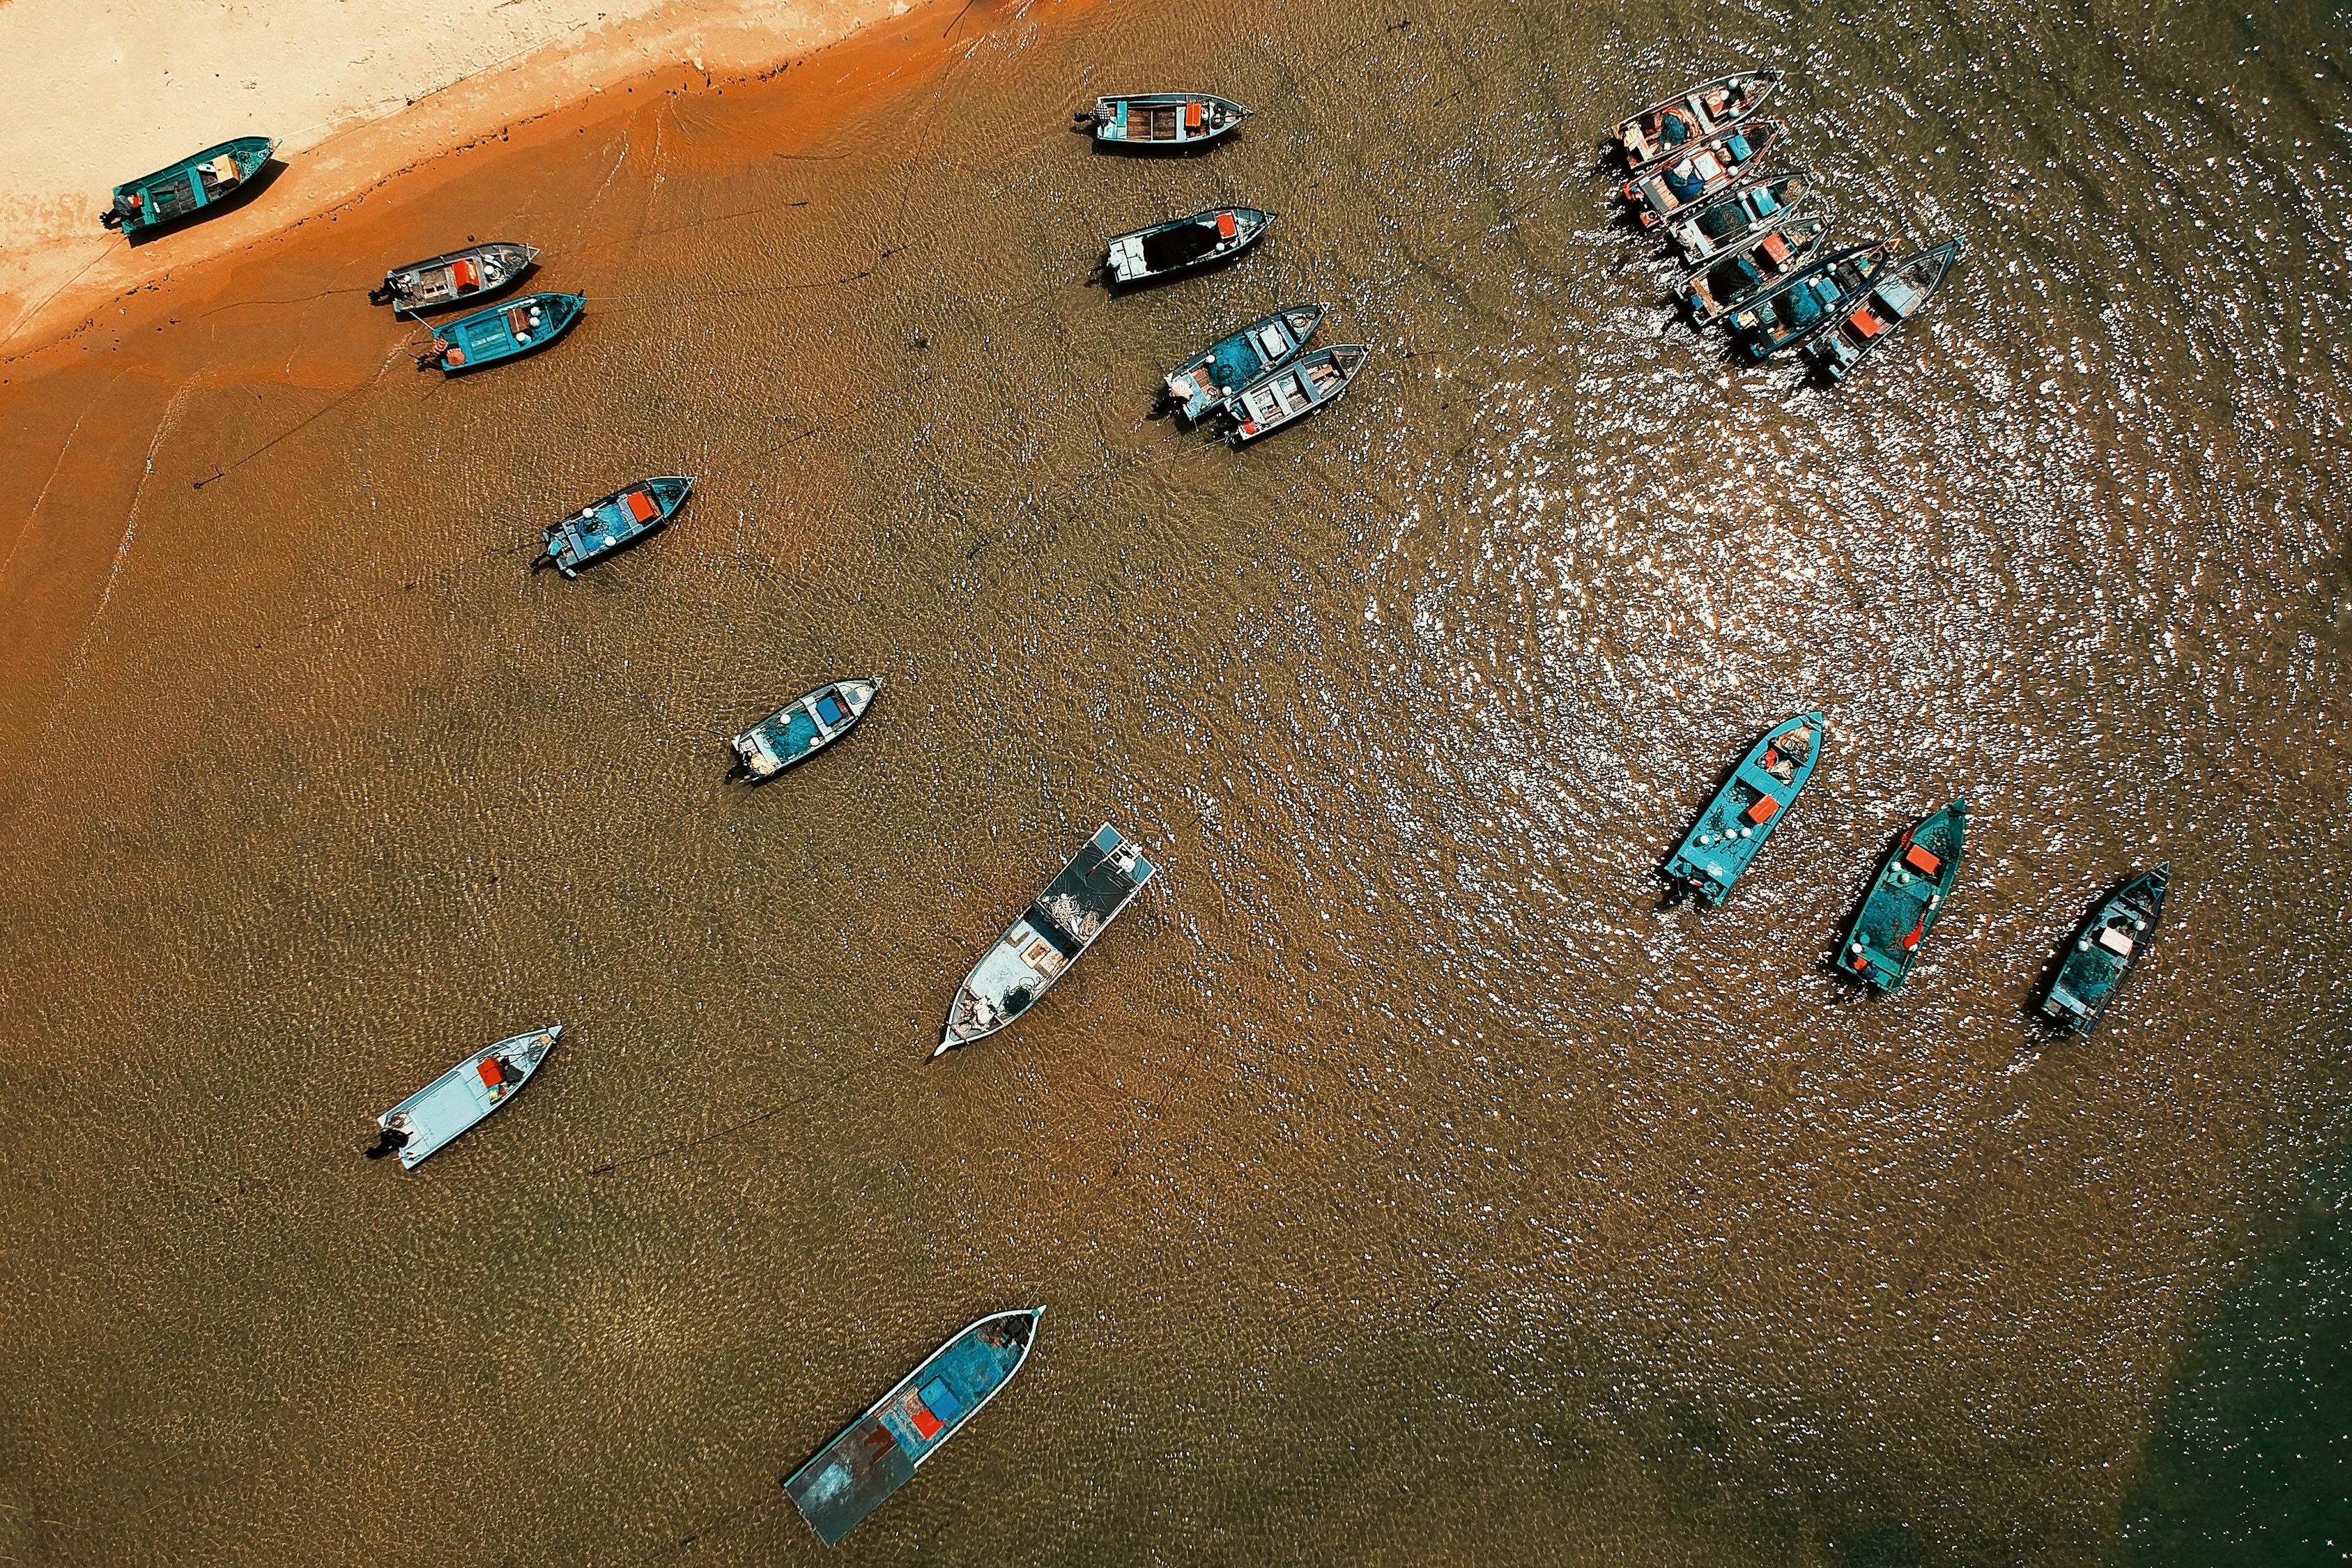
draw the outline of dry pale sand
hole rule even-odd
[[[910,7],[908,0],[279,0],[259,6],[209,0],[8,0],[0,5],[0,90],[12,104],[48,104],[50,111],[16,116],[10,137],[14,178],[0,201],[0,358],[14,358],[64,331],[104,300],[332,208],[416,161],[574,102],[650,69],[684,65],[718,76],[764,70]],[[260,134],[278,139],[284,167],[255,199],[205,222],[134,247],[97,223],[111,187],[230,137]]]

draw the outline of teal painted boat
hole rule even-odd
[[[1912,969],[1920,947],[1948,902],[1961,862],[1965,825],[1965,796],[1922,819],[1898,839],[1881,865],[1850,929],[1837,962],[1841,969],[1864,979],[1881,992],[1898,990]]]
[[[1964,247],[1961,239],[1954,238],[1887,266],[1858,297],[1842,300],[1833,324],[1811,338],[1802,352],[1812,367],[1825,381],[1838,382],[1901,323],[1920,311],[1941,285]]]
[[[1117,829],[1106,823],[1076,853],[1036,900],[970,972],[952,1004],[949,1021],[934,1057],[1003,1029],[1029,1008],[1100,935],[1155,873],[1155,867]]]
[[[1821,754],[1825,728],[1823,714],[1811,712],[1788,719],[1771,729],[1751,747],[1704,809],[1663,868],[1664,875],[1712,906],[1721,904],[1787,812],[1811,774]]]
[[[806,1521],[827,1545],[835,1544],[901,1486],[1009,1382],[1029,1357],[1045,1307],[992,1313],[971,1324],[943,1345],[782,1484]]]
[[[1773,179],[1757,181],[1729,189],[1699,204],[1667,226],[1667,235],[1691,265],[1722,253],[1741,247],[1778,223],[1793,216],[1813,193],[1814,184],[1809,172],[1800,171]]]
[[[397,1152],[404,1168],[411,1169],[508,1101],[541,1066],[562,1033],[561,1024],[505,1039],[477,1052],[376,1119],[383,1137],[372,1155]]]
[[[507,304],[480,310],[438,326],[429,352],[419,359],[420,369],[436,364],[446,374],[459,374],[534,352],[562,337],[584,312],[586,301],[583,296],[546,292],[523,296]]]
[[[614,552],[667,525],[686,500],[695,481],[690,477],[665,476],[643,480],[624,488],[546,528],[546,553],[541,558],[568,578],[575,576],[580,568]]]
[[[1808,262],[1826,238],[1830,225],[1826,216],[1810,216],[1788,221],[1695,270],[1677,286],[1677,295],[1697,326],[1707,326],[1749,301]]]
[[[861,720],[882,682],[877,679],[836,680],[814,689],[731,739],[731,745],[747,777],[762,781],[797,763],[840,737]]]
[[[1892,241],[1843,248],[1812,263],[1736,310],[1728,318],[1728,326],[1745,356],[1761,361],[1798,345],[1839,317],[1849,300],[1858,298],[1896,251]]]
[[[1089,129],[1097,144],[1155,151],[1191,150],[1205,146],[1235,130],[1251,112],[1238,104],[1213,95],[1176,93],[1100,97],[1092,110],[1075,112],[1079,126]]]
[[[2093,1029],[2143,955],[2160,918],[2168,891],[2169,867],[2168,863],[2138,875],[2096,904],[2074,932],[2040,1006],[2042,1016],[2065,1030],[2086,1033]]]
[[[1302,352],[1326,314],[1325,307],[1318,303],[1283,309],[1261,318],[1221,340],[1165,378],[1170,401],[1187,420],[1199,421],[1263,374],[1288,363]]]
[[[269,161],[276,143],[267,137],[247,137],[226,142],[142,178],[113,187],[110,206],[100,216],[103,226],[131,234],[189,217],[239,193]]]
[[[1275,216],[1254,208],[1216,208],[1112,237],[1107,244],[1105,259],[1097,268],[1116,285],[1131,285],[1214,264],[1230,258],[1262,237]]]

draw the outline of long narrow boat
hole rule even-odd
[[[1156,869],[1130,842],[1107,822],[1069,860],[1039,897],[971,970],[960,988],[935,1057],[1000,1030],[1030,1007],[1092,943],[1150,879]]]
[[[540,254],[535,247],[517,242],[496,241],[475,244],[453,252],[387,269],[383,286],[369,292],[370,302],[414,311],[490,295],[519,280]]]
[[[1764,119],[1727,132],[1627,181],[1620,192],[1623,199],[1637,205],[1640,226],[1650,229],[1759,172],[1787,129],[1778,119]]]
[[[2168,884],[2168,862],[2137,876],[2095,905],[2076,931],[2041,1005],[2042,1016],[2065,1030],[2086,1033],[2093,1029],[2143,954],[2163,910]]]
[[[914,1476],[919,1468],[1003,1388],[1028,1358],[1045,1307],[992,1313],[975,1321],[942,1346],[782,1483],[803,1517],[827,1545],[833,1545]]]
[[[1108,243],[1105,261],[1101,265],[1115,284],[1134,284],[1210,265],[1234,256],[1261,237],[1275,216],[1253,208],[1213,208],[1185,217],[1113,237]]]
[[[1804,355],[1816,372],[1831,383],[1841,380],[1895,327],[1921,310],[1940,286],[1962,251],[1962,241],[1955,237],[1885,268],[1860,296],[1841,300],[1835,323],[1805,344]]]
[[[1307,354],[1260,377],[1227,400],[1227,413],[1233,424],[1225,437],[1234,447],[1245,445],[1337,401],[1344,394],[1369,358],[1369,347],[1360,344],[1333,345]]]
[[[276,143],[267,137],[247,137],[227,141],[143,177],[113,187],[110,207],[100,216],[103,226],[130,234],[182,219],[225,200],[245,185],[271,158]]]
[[[1693,271],[1676,288],[1676,295],[1699,327],[1709,325],[1755,298],[1808,261],[1825,240],[1831,225],[1827,216],[1812,216],[1785,222]]]
[[[1090,127],[1094,139],[1099,143],[1158,150],[1199,148],[1233,132],[1251,112],[1243,106],[1214,95],[1176,93],[1100,97],[1092,110],[1075,112],[1078,124]]]
[[[1799,171],[1775,178],[1762,179],[1730,188],[1691,207],[1667,226],[1667,235],[1689,263],[1696,264],[1724,251],[1738,248],[1775,224],[1791,216],[1813,193],[1814,185],[1809,171]]]
[[[419,360],[420,368],[436,365],[447,374],[472,370],[541,349],[564,334],[584,312],[586,301],[583,296],[548,292],[526,295],[508,304],[481,310],[439,326],[428,353]]]
[[[1898,989],[1910,973],[1921,944],[1948,900],[1960,867],[1965,828],[1965,796],[1918,822],[1898,840],[1883,861],[1848,932],[1838,959],[1839,965],[1885,993]]]
[[[504,1039],[474,1054],[376,1119],[383,1134],[382,1145],[398,1152],[404,1168],[411,1169],[501,1106],[535,1073],[560,1037],[562,1024]]]
[[[1771,729],[1752,746],[1700,814],[1663,868],[1664,876],[1712,905],[1720,905],[1780,823],[1818,763],[1825,726],[1822,713],[1811,712],[1788,719]]]
[[[1318,303],[1280,309],[1223,338],[1165,378],[1170,400],[1187,419],[1198,421],[1253,380],[1299,354],[1324,318],[1326,308]]]
[[[686,500],[695,481],[690,477],[664,475],[628,485],[547,527],[545,563],[553,564],[565,578],[575,577],[580,568],[666,526]]]
[[[1759,68],[1729,74],[1661,101],[1612,128],[1603,146],[1613,150],[1635,171],[1670,155],[1678,148],[1718,134],[1753,113],[1777,88],[1783,76],[1778,69]]]
[[[1895,243],[1885,241],[1844,248],[1815,260],[1731,312],[1727,326],[1747,356],[1761,361],[1794,347],[1834,320],[1845,300],[1859,295],[1895,254]]]
[[[800,762],[840,737],[861,720],[882,682],[878,678],[837,680],[814,689],[731,739],[731,745],[748,776],[755,780],[765,780]]]

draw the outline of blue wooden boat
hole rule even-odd
[[[1885,268],[1858,297],[1841,300],[1833,325],[1811,338],[1802,352],[1813,369],[1829,382],[1840,381],[1895,327],[1924,309],[1962,252],[1962,241],[1956,237]]]
[[[541,559],[570,579],[582,567],[664,527],[686,500],[695,480],[689,477],[667,476],[648,479],[627,486],[550,526],[545,530],[546,553]]]
[[[2042,1016],[2065,1030],[2086,1033],[2094,1028],[2142,956],[2161,915],[2168,884],[2169,866],[2165,864],[2135,878],[2096,904],[2076,930],[2042,1002]]]
[[[1196,421],[1221,406],[1242,387],[1300,353],[1326,314],[1320,303],[1285,308],[1262,318],[1223,339],[1165,378],[1170,400],[1188,420]]]
[[[754,780],[764,780],[800,762],[844,734],[861,720],[882,682],[878,678],[836,680],[814,689],[731,739],[731,744],[745,773]]]
[[[505,1039],[477,1052],[376,1119],[383,1139],[379,1148],[397,1152],[404,1169],[414,1167],[505,1103],[538,1069],[562,1033],[561,1024]]]
[[[1360,344],[1333,345],[1306,354],[1261,376],[1229,399],[1226,407],[1231,425],[1225,438],[1235,447],[1245,445],[1339,399],[1369,359],[1369,347]]]
[[[971,970],[960,988],[935,1058],[1003,1028],[1031,1006],[1093,942],[1156,872],[1134,845],[1106,822],[1064,867],[1040,896]]]
[[[1755,112],[1780,82],[1783,73],[1769,68],[1736,72],[1679,93],[1614,126],[1604,140],[1604,150],[1614,152],[1635,172],[1672,155],[1677,149],[1717,136]]]
[[[1135,284],[1226,260],[1262,237],[1275,215],[1245,207],[1211,209],[1185,217],[1113,237],[1107,244],[1106,258],[1100,266],[1114,284]]]
[[[1099,143],[1150,150],[1190,149],[1201,147],[1233,132],[1251,112],[1238,104],[1213,95],[1176,93],[1100,97],[1092,110],[1076,111],[1076,119]]]
[[[1667,226],[1667,235],[1689,263],[1700,263],[1717,254],[1740,247],[1794,214],[1812,195],[1814,185],[1809,172],[1801,171],[1775,178],[1760,179],[1726,190],[1689,209]]]
[[[536,260],[537,248],[517,242],[495,241],[477,244],[448,253],[388,269],[382,286],[369,293],[370,302],[413,312],[491,295],[519,280]]]
[[[1713,324],[1806,264],[1826,239],[1831,223],[1827,217],[1816,216],[1790,219],[1692,271],[1676,288],[1676,296],[1699,327]]]
[[[1628,180],[1620,192],[1624,200],[1634,205],[1641,227],[1650,229],[1759,173],[1787,130],[1783,121],[1766,119],[1738,126]]]
[[[584,312],[586,301],[583,296],[547,292],[526,295],[509,303],[469,314],[438,326],[429,352],[418,361],[421,367],[436,364],[446,374],[457,374],[537,351],[563,335]]]
[[[827,1545],[835,1544],[913,1476],[919,1468],[1005,1386],[1029,1356],[1045,1307],[993,1313],[972,1323],[941,1347],[782,1483],[802,1514]]]
[[[1842,969],[1862,978],[1882,992],[1898,990],[1913,967],[1920,946],[1948,901],[1961,862],[1965,824],[1965,796],[1926,817],[1904,834],[1884,859],[1849,931],[1837,962]]]
[[[1727,320],[1743,354],[1762,361],[1799,344],[1838,317],[1846,300],[1859,297],[1895,252],[1892,241],[1844,248],[1812,262],[1733,311]]]
[[[236,194],[268,162],[276,143],[267,137],[246,137],[226,142],[140,179],[113,187],[110,207],[100,216],[103,226],[131,234],[188,217]]]
[[[1811,775],[1820,757],[1825,729],[1823,714],[1811,712],[1788,719],[1771,729],[1751,747],[1700,814],[1663,868],[1664,876],[1712,905],[1720,905],[1774,830]]]

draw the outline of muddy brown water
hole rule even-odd
[[[756,85],[658,76],[403,175],[358,205],[122,304],[5,374],[8,560],[0,569],[0,1556],[17,1563],[766,1563],[823,1556],[776,1482],[949,1332],[989,1309],[1046,1302],[1039,1352],[1011,1389],[840,1550],[861,1562],[1880,1563],[2202,1562],[2335,1529],[2347,1378],[2304,1354],[2347,1322],[2346,651],[2347,170],[2340,21],[2317,6],[1556,6],[1173,4],[933,8]],[[1609,218],[1591,142],[1622,105],[1747,58],[1792,69],[1780,103],[1845,232],[1965,237],[1969,254],[1933,309],[1830,395],[1728,362],[1661,308],[1664,274]],[[1142,838],[1165,871],[1067,981],[1009,1033],[926,1065],[957,977],[1103,818]],[[1232,323],[1308,298],[1377,356],[1340,406],[1240,455],[1150,415],[1157,373]],[[540,284],[590,295],[580,330],[530,361],[444,383],[362,293],[386,264],[478,234],[544,247]],[[1663,910],[1651,873],[1726,761],[1774,718],[1818,704],[1832,732],[1810,792],[1723,910]],[[1862,1000],[1822,967],[1876,852],[1906,819],[1965,791],[1971,835],[1955,902],[1899,995]],[[2095,1039],[2054,1041],[2026,1012],[2057,942],[2100,889],[2161,858],[2177,891],[2158,947]],[[487,1039],[560,1018],[564,1042],[517,1101],[413,1174],[360,1159],[374,1114]],[[1278,212],[1271,237],[1223,272],[1115,299],[1085,280],[1107,233],[1222,200]],[[1213,155],[1160,163],[1093,154],[1063,120],[1098,89],[1175,82],[1224,90],[1259,113]],[[638,475],[701,476],[674,528],[571,584],[527,570],[544,521]],[[862,730],[769,787],[726,782],[728,733],[825,678],[885,679]],[[2302,1412],[2317,1458],[2272,1489],[2304,1512],[2264,1537],[2230,1426]]]

